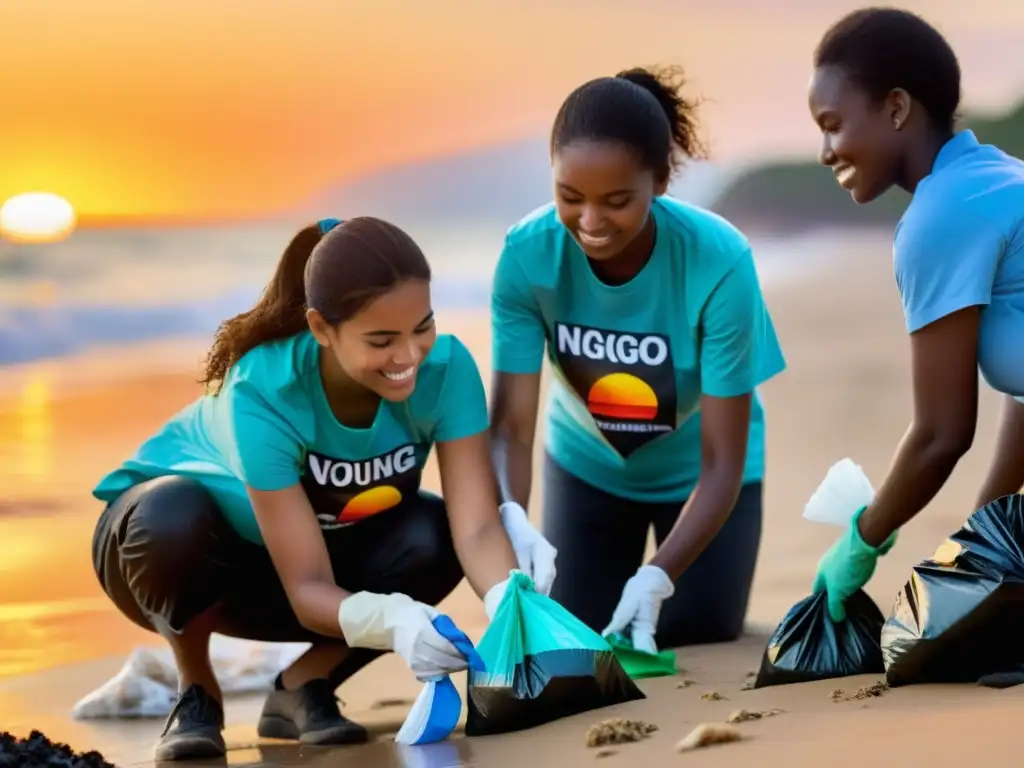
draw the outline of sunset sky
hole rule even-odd
[[[2,0],[0,14],[0,201],[23,190],[46,190],[66,196],[83,216],[144,218],[258,215],[299,205],[325,187],[351,176],[411,160],[546,132],[561,99],[579,82],[635,64],[674,60],[689,69],[695,91],[710,100],[702,116],[716,155],[727,162],[771,152],[813,152],[818,138],[806,113],[805,95],[810,51],[827,23],[860,3],[831,0],[518,0],[504,3],[482,0]],[[927,12],[959,48],[969,105],[996,107],[1024,92],[1024,5],[1002,0],[922,0],[904,5]]]

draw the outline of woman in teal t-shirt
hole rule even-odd
[[[204,382],[213,390],[177,413],[128,460],[100,481],[93,494],[107,503],[94,534],[93,560],[103,590],[130,620],[167,638],[178,665],[181,694],[156,747],[158,761],[223,755],[223,710],[208,651],[210,633],[270,642],[311,642],[312,648],[279,676],[259,720],[259,735],[328,745],[366,741],[367,731],[342,716],[333,692],[343,681],[387,650],[400,654],[420,680],[466,668],[466,659],[434,628],[435,606],[466,576],[492,617],[513,567],[533,575],[539,591],[547,591],[554,576],[553,550],[515,508],[498,508],[488,453],[486,400],[479,372],[467,349],[454,336],[436,334],[430,297],[430,268],[418,246],[399,228],[370,217],[340,223],[331,219],[301,230],[289,245],[257,306],[222,324],[210,354]],[[420,491],[421,471],[435,442],[445,500]]]
[[[692,105],[680,96],[671,77],[638,69],[585,83],[567,98],[556,117],[551,139],[555,200],[511,227],[495,274],[492,303],[493,349],[493,447],[504,498],[525,503],[530,493],[532,448],[539,405],[540,375],[545,349],[554,373],[548,404],[543,503],[543,532],[558,552],[558,578],[551,595],[597,631],[631,633],[633,645],[645,649],[734,639],[742,629],[761,535],[764,458],[764,415],[754,388],[786,367],[761,293],[750,247],[741,233],[715,214],[664,196],[679,155],[698,154]],[[642,560],[652,526],[659,548],[648,565]]]

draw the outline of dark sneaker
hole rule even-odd
[[[297,740],[301,743],[323,745],[341,745],[368,742],[369,736],[366,729],[342,716],[332,685],[325,679],[315,679],[295,690],[285,690],[278,688],[267,696],[258,725],[258,736],[268,738]]]
[[[164,729],[154,751],[154,761],[192,760],[225,756],[226,748],[222,733],[224,726],[224,715],[222,705],[215,699],[209,696],[202,686],[192,685],[182,694],[169,715]]]

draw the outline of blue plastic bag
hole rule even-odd
[[[465,733],[470,736],[518,731],[585,711],[646,698],[624,670],[608,642],[552,599],[535,592],[532,581],[520,571],[513,571],[506,591],[490,625],[476,647],[486,668],[482,671],[471,669],[468,676],[468,712]]]
[[[449,676],[440,676],[427,682],[414,703],[395,739],[396,743],[407,746],[436,743],[445,739],[456,729],[461,714],[462,702],[456,687]],[[467,658],[470,670],[485,672],[484,663],[470,640],[447,615],[440,614],[432,622],[433,626]]]

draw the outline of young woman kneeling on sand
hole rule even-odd
[[[989,385],[1006,395],[1002,428],[993,463],[977,500],[978,506],[1021,489],[1024,479],[1024,163],[993,146],[981,144],[971,130],[954,130],[960,95],[960,69],[954,52],[938,31],[912,13],[894,9],[862,9],[843,18],[826,33],[816,51],[808,106],[824,137],[820,161],[834,171],[841,187],[859,204],[871,202],[895,184],[914,195],[894,234],[894,266],[910,340],[914,406],[912,421],[873,503],[858,513],[847,531],[820,561],[814,590],[827,591],[832,618],[844,619],[843,601],[871,579],[878,558],[894,545],[898,529],[929,504],[973,442],[977,417],[979,368]]]
[[[718,215],[664,196],[679,157],[698,155],[693,106],[680,95],[674,74],[637,69],[587,82],[569,95],[556,117],[550,141],[555,200],[510,228],[494,279],[492,306],[494,379],[492,407],[493,451],[504,498],[525,504],[530,494],[532,449],[539,406],[540,374],[545,351],[554,371],[547,414],[543,504],[543,532],[558,551],[559,576],[551,596],[597,631],[626,633],[640,649],[734,640],[742,630],[761,536],[765,417],[755,387],[785,369],[784,360],[761,291],[747,238]],[[659,549],[648,564],[643,562],[646,541],[652,525]]]
[[[342,716],[333,692],[343,681],[388,650],[399,653],[419,679],[466,669],[466,659],[431,626],[437,604],[466,576],[492,617],[511,569],[519,567],[543,581],[553,579],[553,550],[524,519],[509,518],[507,531],[499,514],[488,450],[486,395],[473,358],[456,337],[436,333],[431,305],[429,265],[419,247],[401,230],[375,218],[358,218],[342,223],[332,220],[301,230],[288,246],[265,293],[254,308],[222,324],[210,354],[204,382],[213,390],[174,416],[127,461],[99,483],[93,494],[106,503],[92,542],[95,569],[106,594],[130,620],[167,638],[178,664],[181,696],[155,749],[158,761],[223,755],[223,708],[207,650],[211,633],[269,642],[311,642],[312,648],[279,676],[259,720],[259,735],[326,745],[366,741],[367,731]],[[437,444],[444,500],[420,490],[421,472],[433,443]]]

